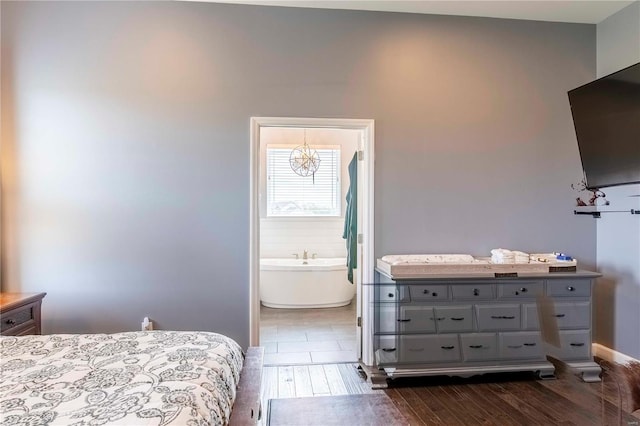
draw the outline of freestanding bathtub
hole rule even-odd
[[[275,258],[260,259],[260,296],[262,304],[266,307],[291,309],[302,308],[323,308],[344,306],[350,303],[356,292],[356,286],[347,280],[347,273],[346,260],[342,258],[292,259]]]

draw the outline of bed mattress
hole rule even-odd
[[[108,334],[23,336],[0,338],[0,425],[42,424],[63,425],[194,425],[227,424],[230,415],[243,362],[243,354],[238,344],[230,338],[219,334],[207,332],[152,331]]]

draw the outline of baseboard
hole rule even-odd
[[[631,362],[640,362],[640,361],[634,358],[622,353],[597,343],[592,343],[592,351],[593,355],[603,359],[610,362],[621,364],[627,364]]]

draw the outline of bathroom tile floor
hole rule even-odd
[[[356,303],[355,298],[349,306],[335,308],[311,309],[275,309],[261,306],[260,331],[260,345],[265,347],[264,365],[273,365],[319,364],[353,362],[357,362],[356,347]]]

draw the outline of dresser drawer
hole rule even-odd
[[[402,302],[410,302],[409,293],[407,287],[402,285],[389,285],[385,284],[376,286],[376,302],[380,302],[383,303],[387,302],[391,303]]]
[[[497,284],[497,297],[500,299],[518,299],[535,298],[536,296],[544,294],[544,281],[521,281],[523,282],[501,283]]]
[[[564,302],[554,304],[554,310],[553,319],[559,329],[582,329],[589,328],[591,323],[591,306],[589,302]],[[538,313],[538,309],[536,304],[523,304],[524,312],[524,318],[525,328],[531,330],[540,328]]]
[[[501,359],[526,359],[543,358],[544,353],[542,349],[542,344],[541,337],[539,332],[519,332],[517,333],[499,333],[499,355]]]
[[[480,361],[496,359],[498,357],[497,342],[497,337],[495,333],[476,333],[474,334],[464,334],[460,335],[463,359],[466,361]]]
[[[503,304],[499,305],[476,305],[477,318],[479,331],[485,331],[518,330],[521,326],[521,320],[520,305],[512,304]]]
[[[409,289],[410,297],[412,301],[425,301],[448,300],[448,285],[412,285],[408,287]]]
[[[436,333],[436,319],[434,316],[434,311],[432,307],[416,306],[401,306],[399,309],[399,315],[397,319],[398,324],[397,328],[400,333]]]
[[[392,364],[398,362],[398,356],[399,352],[398,345],[398,336],[378,336],[376,339],[375,358],[378,365]]]
[[[562,360],[568,360],[591,359],[591,335],[589,330],[567,330],[563,331],[560,331],[560,348],[549,346],[551,355]]]
[[[591,280],[547,280],[547,295],[557,297],[588,297],[591,293]]]
[[[34,314],[34,310],[32,306],[25,306],[25,307],[11,311],[7,313],[2,314],[0,325],[0,332],[10,334],[9,331],[20,326],[27,327],[29,322],[33,323],[35,321]]]
[[[434,306],[435,320],[438,333],[473,331],[473,324],[472,305],[466,306]]]
[[[397,320],[398,316],[398,307],[394,304],[395,305],[388,304],[390,305],[380,305],[376,307],[375,312],[374,324],[375,330],[373,332],[386,334],[391,333],[395,334],[397,332],[398,324]]]
[[[398,357],[400,362],[409,363],[453,362],[460,361],[461,355],[458,340],[458,335],[433,335],[429,336],[417,335],[405,335],[399,336],[400,344],[400,353]]]
[[[450,286],[451,288],[453,299],[472,299],[479,300],[494,299],[494,285],[454,284]]]

